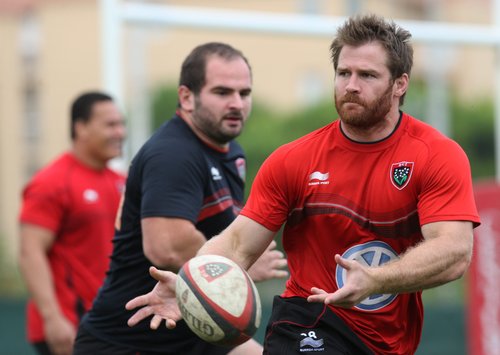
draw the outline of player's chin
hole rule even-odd
[[[228,142],[236,138],[240,135],[242,131],[242,127],[228,127],[223,131],[224,139],[227,143]]]
[[[104,151],[104,155],[108,158],[106,159],[111,159],[119,157],[122,155],[122,144],[109,144],[105,147]]]

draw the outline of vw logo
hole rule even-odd
[[[386,243],[379,241],[373,241],[361,245],[357,245],[350,248],[341,256],[345,259],[354,260],[368,267],[376,267],[398,258],[398,254]],[[377,295],[372,295],[365,299],[355,307],[362,310],[369,311],[374,311],[382,308],[390,304],[397,296],[397,294],[379,294]],[[336,271],[336,280],[338,288],[343,287],[347,276],[346,270],[341,266],[337,264]]]

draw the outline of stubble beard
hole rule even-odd
[[[218,144],[225,144],[229,142],[240,135],[244,122],[242,112],[231,112],[223,116],[240,117],[242,124],[241,129],[237,130],[228,130],[223,127],[223,118],[218,118],[198,100],[195,98],[195,107],[193,113],[193,119],[194,123],[201,132]]]

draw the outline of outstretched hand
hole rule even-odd
[[[287,266],[287,261],[282,252],[276,249],[277,243],[273,240],[269,245],[262,255],[257,259],[253,265],[249,268],[248,273],[254,282],[264,281],[269,279],[276,278],[283,278],[288,276],[288,272],[282,269]]]
[[[164,319],[166,322],[166,326],[169,330],[175,328],[177,321],[181,319],[181,314],[177,304],[175,292],[177,275],[171,272],[159,270],[152,266],[149,270],[151,276],[158,281],[152,291],[146,294],[137,297],[129,301],[124,307],[128,310],[132,310],[142,306],[132,317],[130,317],[127,323],[130,327],[134,326],[149,316],[153,315],[150,324],[150,329],[157,329]]]
[[[312,295],[307,298],[308,302],[318,302],[332,305],[344,308],[350,308],[358,304],[373,293],[375,284],[373,279],[370,275],[369,268],[354,260],[343,259],[340,255],[336,254],[335,259],[336,263],[344,268],[347,272],[346,281],[342,287],[332,293],[329,293],[322,289],[316,287],[312,287],[311,290]]]

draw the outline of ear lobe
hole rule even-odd
[[[395,88],[395,92],[397,96],[402,96],[407,91],[408,87],[409,79],[407,74],[405,73],[400,77],[396,79],[395,83],[396,87]]]
[[[180,105],[182,109],[188,111],[192,111],[194,108],[194,95],[190,89],[183,85],[180,85],[178,89],[178,96]]]
[[[75,132],[75,138],[82,139],[84,139],[87,133],[86,124],[85,122],[81,121],[77,121],[74,126]]]

